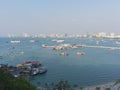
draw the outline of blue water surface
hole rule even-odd
[[[43,66],[47,68],[48,72],[45,74],[41,75],[37,75],[32,78],[35,78],[31,80],[32,83],[37,86],[39,81],[43,86],[46,82],[47,83],[50,85],[52,83],[56,83],[61,80],[68,80],[72,85],[76,84],[82,86],[86,86],[90,85],[99,84],[120,79],[120,71],[119,73],[120,67],[120,50],[113,50],[97,48],[86,48],[68,49],[65,51],[69,53],[69,55],[67,56],[60,56],[59,53],[62,52],[58,50],[56,51],[49,48],[42,48],[41,46],[42,44],[51,45],[58,45],[61,43],[53,42],[52,39],[54,38],[0,38],[0,56],[2,56],[2,58],[0,58],[0,63],[3,64],[16,65],[24,62],[25,61],[40,61],[43,65]],[[116,41],[120,42],[120,40],[108,39],[85,38],[84,38],[62,38],[66,41],[62,43],[69,44],[83,44],[93,46],[105,46],[116,47],[120,47],[120,45],[115,43],[117,42]],[[21,41],[20,44],[11,44],[10,41],[12,40],[19,40]],[[85,53],[85,55],[81,56],[77,56],[76,53],[76,52],[81,51]],[[35,42],[31,43],[30,40],[37,40],[37,42]],[[20,52],[24,52],[24,54],[23,54]]]

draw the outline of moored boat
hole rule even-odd
[[[47,69],[42,67],[43,68],[32,68],[30,74],[30,75],[34,76],[32,75],[43,74],[47,72]]]
[[[39,66],[42,64],[36,61],[28,61],[26,62],[22,63],[24,64],[19,64],[16,66],[8,66],[8,64],[4,65],[6,64],[0,64],[0,68],[3,69],[1,68],[5,69],[5,67],[7,71],[8,70],[13,76],[17,78],[17,77],[24,76],[30,76],[40,74],[46,73],[47,71],[47,69],[43,67]]]
[[[22,64],[25,66],[36,67],[37,67],[43,64],[37,61],[26,61]]]

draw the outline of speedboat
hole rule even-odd
[[[77,52],[76,54],[79,56],[81,56],[85,54],[84,52]]]

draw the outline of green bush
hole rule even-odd
[[[36,90],[34,86],[29,83],[24,77],[15,78],[6,70],[8,69],[1,69],[0,67],[0,90]]]

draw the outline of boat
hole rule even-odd
[[[36,41],[34,40],[30,40],[31,41],[28,41],[32,43]]]
[[[0,68],[6,68],[6,70],[7,70],[15,77],[17,77],[15,78],[25,75],[23,76],[28,76],[29,75],[30,76],[39,74],[43,74],[47,72],[47,69],[43,67],[39,66],[40,67],[36,67],[33,65],[41,65],[39,63],[35,61],[31,62],[32,61],[26,61],[28,62],[24,62],[24,64],[19,64],[16,66],[8,66],[8,64],[0,64]],[[27,67],[27,65],[28,65],[28,66]],[[34,67],[33,68],[33,66],[34,66]]]
[[[64,40],[57,40],[56,42],[60,43],[64,42]]]
[[[47,69],[43,67],[39,68],[32,68],[30,74],[30,75],[34,76],[32,75],[43,74],[47,72]]]
[[[20,68],[25,68],[23,64],[19,64],[15,67]]]
[[[42,43],[42,47],[45,48],[48,46],[44,44],[43,45]]]
[[[79,47],[75,46],[71,46],[72,49],[77,49]]]
[[[99,41],[96,41],[97,46],[99,43]]]
[[[29,67],[37,67],[42,65],[40,62],[36,61],[25,61],[23,64],[24,66]]]
[[[37,40],[31,40],[29,41],[30,43],[39,42]]]
[[[63,46],[55,46],[51,49],[56,50],[66,50],[67,48]]]
[[[85,54],[84,52],[77,52],[76,54],[79,56],[81,56]]]
[[[51,41],[61,43],[65,41],[66,40],[60,40],[54,39]]]
[[[63,56],[67,56],[70,55],[66,52],[61,52],[60,55]]]
[[[20,42],[20,40],[13,40],[9,42],[12,44],[19,44]]]
[[[21,51],[20,54],[23,55],[24,53],[24,51]]]

